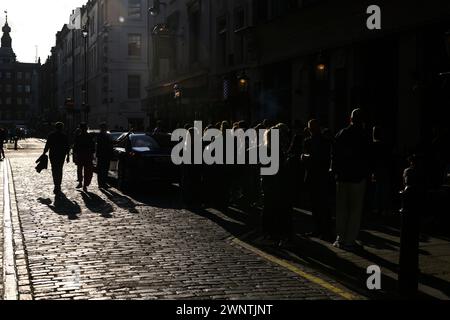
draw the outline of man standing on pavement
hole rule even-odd
[[[308,128],[311,135],[304,142],[304,152],[302,155],[302,161],[305,163],[306,171],[305,183],[309,190],[312,207],[312,212],[315,225],[315,230],[311,235],[315,237],[319,237],[325,240],[331,241],[331,222],[330,209],[328,205],[329,201],[328,187],[331,161],[331,141],[323,136],[320,127],[319,121],[314,119],[308,123]]]
[[[370,137],[365,131],[361,109],[357,109],[352,112],[350,126],[344,129],[337,135],[334,148],[333,147],[332,167],[335,174],[337,183],[336,196],[336,205],[337,239],[334,246],[348,250],[353,250],[356,246],[356,240],[359,234],[364,204],[367,180],[369,175],[370,147]]]
[[[104,123],[100,125],[101,131],[97,138],[97,146],[96,150],[97,160],[98,182],[99,188],[107,189],[109,187],[107,183],[108,174],[110,163],[113,153],[113,144],[110,136],[107,131],[107,127]]]
[[[63,123],[60,122],[55,125],[56,130],[50,134],[45,145],[44,154],[50,153],[49,155],[52,169],[52,173],[54,184],[54,193],[58,195],[61,193],[61,186],[62,182],[64,161],[67,156],[67,162],[69,162],[70,147],[67,135],[63,133],[64,127]]]
[[[82,188],[86,192],[91,183],[93,175],[93,161],[95,150],[95,144],[92,137],[88,132],[88,128],[87,124],[83,123],[80,126],[80,134],[75,137],[75,141],[73,149],[74,155],[77,160],[77,174],[79,183],[77,187],[78,189]]]

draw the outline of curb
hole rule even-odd
[[[28,263],[24,247],[24,241],[20,224],[14,183],[10,161],[6,158],[3,167],[4,215],[4,300],[33,300],[28,269]]]

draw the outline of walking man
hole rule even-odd
[[[330,209],[328,205],[329,201],[328,187],[331,162],[331,141],[323,136],[321,130],[318,120],[315,119],[308,122],[308,128],[310,135],[304,142],[304,152],[302,155],[302,159],[305,164],[306,170],[305,183],[309,190],[312,207],[312,213],[315,224],[315,230],[310,236],[319,237],[325,240],[331,241],[331,220]]]
[[[98,184],[99,188],[107,189],[109,187],[107,183],[108,174],[110,163],[113,153],[113,145],[112,140],[110,136],[107,131],[107,127],[105,123],[100,125],[101,131],[97,138],[97,147],[96,152],[97,158]]]
[[[61,188],[63,173],[64,160],[67,158],[67,162],[71,161],[69,155],[70,149],[69,143],[67,135],[63,133],[64,127],[63,123],[60,122],[55,124],[55,131],[49,135],[45,146],[44,153],[46,155],[49,151],[49,156],[51,164],[52,169],[52,173],[54,184],[54,193],[57,195],[61,193]]]
[[[350,126],[344,129],[337,135],[333,152],[332,161],[332,165],[336,178],[337,183],[336,196],[336,202],[337,238],[334,246],[348,250],[352,250],[356,248],[356,240],[359,234],[364,204],[364,200],[366,189],[367,179],[369,175],[369,160],[370,139],[369,135],[365,132],[362,113],[362,109],[357,109],[352,112]]]
[[[80,126],[80,134],[75,137],[75,141],[73,149],[74,155],[77,161],[77,169],[78,183],[77,187],[78,189],[82,188],[86,192],[91,183],[93,175],[93,159],[95,151],[95,144],[91,135],[87,132],[88,130],[87,124],[83,123]]]
[[[3,161],[5,158],[4,146],[4,142],[7,140],[7,135],[5,129],[1,128],[0,129],[0,161]]]

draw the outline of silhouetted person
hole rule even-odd
[[[63,133],[64,127],[63,123],[60,122],[55,125],[56,130],[48,136],[44,151],[46,155],[49,151],[49,156],[51,164],[52,169],[52,173],[54,184],[54,193],[57,194],[61,193],[61,186],[63,174],[64,161],[67,157],[67,162],[69,162],[69,156],[70,148],[69,141],[67,135]]]
[[[329,174],[331,163],[331,141],[326,138],[322,135],[320,126],[318,120],[311,120],[308,124],[308,128],[310,133],[310,137],[306,138],[304,142],[304,147],[302,159],[306,167],[306,171],[305,182],[310,194],[313,218],[315,223],[315,231],[310,235],[331,241],[331,218],[329,205],[329,196],[328,192]]]
[[[262,183],[264,194],[264,205],[262,221],[263,227],[263,231],[270,240],[279,241],[281,246],[284,241],[291,239],[292,235],[293,209],[291,197],[292,193],[290,189],[292,184],[291,181],[292,177],[287,160],[287,154],[290,143],[288,127],[284,124],[280,124],[267,131],[265,139],[265,145],[270,151],[271,141],[271,130],[279,129],[280,136],[280,167],[277,174],[269,176],[263,176]]]
[[[4,143],[7,139],[7,135],[5,129],[1,128],[0,131],[0,161],[4,160],[5,159],[4,144]]]
[[[364,126],[361,109],[357,109],[352,112],[350,126],[338,133],[334,146],[332,163],[337,182],[336,195],[336,223],[337,239],[334,245],[344,249],[354,249],[360,229],[366,189],[367,179],[369,175],[369,161],[370,139],[364,128]]]
[[[75,137],[75,141],[73,151],[76,156],[77,162],[77,168],[78,184],[77,188],[83,188],[85,192],[90,185],[92,180],[93,174],[93,159],[95,151],[95,144],[91,135],[87,132],[88,130],[87,124],[83,123],[80,126],[80,134]]]
[[[421,214],[425,211],[426,177],[422,156],[418,155],[413,155],[408,159],[410,166],[404,172],[404,189],[402,193],[403,206],[402,211],[401,242],[400,248],[399,271],[399,288],[401,293],[411,296],[415,295],[418,289],[419,267],[419,250],[420,226]]]
[[[96,150],[97,160],[97,171],[98,184],[99,188],[108,188],[107,180],[108,178],[108,173],[110,165],[111,160],[113,155],[113,143],[111,137],[107,131],[107,127],[105,123],[100,125],[101,131],[97,138],[97,146]]]
[[[372,169],[373,173],[372,177],[372,181],[374,185],[374,197],[373,210],[379,215],[387,215],[390,208],[391,171],[392,155],[392,151],[384,139],[381,127],[374,127],[373,130],[372,157]]]
[[[202,203],[201,199],[202,191],[202,165],[194,165],[194,137],[196,133],[198,133],[196,128],[190,128],[188,132],[188,138],[187,136],[184,152],[190,152],[191,158],[191,164],[183,164],[181,168],[181,183],[182,195],[184,203],[190,208],[196,208],[200,207]]]
[[[156,135],[164,133],[163,122],[161,121],[157,121],[157,125],[155,129],[153,131],[153,135]]]

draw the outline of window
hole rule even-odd
[[[19,97],[15,100],[17,101],[17,105],[22,105],[23,103],[23,99]]]
[[[128,78],[128,98],[131,99],[140,99],[141,97],[141,79],[139,75],[129,75]]]
[[[6,79],[11,79],[12,75],[11,72],[6,72]]]
[[[218,56],[218,62],[219,66],[226,66],[227,48],[227,22],[226,17],[220,17],[217,24],[218,36],[217,50]]]
[[[141,55],[141,45],[142,47],[141,39],[141,35],[139,34],[129,34],[128,39],[128,55],[134,57],[140,57]]]
[[[89,16],[89,36],[91,37],[93,37],[91,36],[95,34],[95,16],[91,16],[90,18]]]
[[[30,85],[26,85],[25,87],[25,91],[26,93],[30,93],[31,91],[31,86]]]
[[[18,72],[17,75],[17,79],[20,80],[22,79],[23,75],[23,73],[22,72]]]
[[[129,19],[140,20],[141,18],[141,0],[129,0],[128,3],[128,15]]]
[[[7,97],[6,100],[6,105],[11,105],[11,97]]]
[[[10,85],[6,85],[6,93],[11,93],[12,91],[12,86]]]
[[[17,88],[17,93],[22,93],[23,91],[23,86],[22,85],[18,85]]]
[[[191,12],[189,20],[190,36],[190,62],[192,63],[197,62],[199,61],[200,47],[200,10],[194,10],[196,11]]]
[[[29,98],[25,98],[25,104],[28,105],[31,103],[31,99]]]
[[[30,80],[31,78],[31,73],[30,72],[26,72],[25,74],[25,78],[26,80]]]

